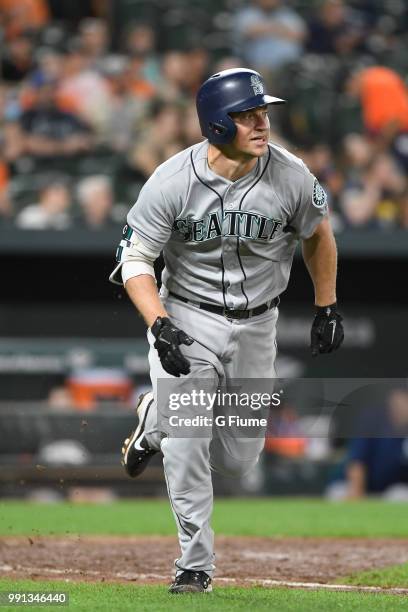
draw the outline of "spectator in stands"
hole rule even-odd
[[[383,153],[375,156],[361,172],[348,180],[340,198],[340,205],[344,216],[349,224],[356,226],[380,227],[382,226],[389,227],[398,223],[399,207],[399,201],[407,185],[406,179],[389,154]]]
[[[190,82],[189,73],[190,67],[188,61],[188,56],[186,52],[182,51],[168,51],[163,55],[162,62],[162,77],[160,85],[158,89],[158,97],[167,102],[177,102],[181,100],[189,100],[191,96],[189,92]]]
[[[9,173],[8,160],[6,152],[7,146],[5,135],[5,127],[7,124],[7,109],[8,105],[7,96],[7,88],[0,84],[0,199],[4,195],[8,187]],[[2,207],[0,203],[0,212]]]
[[[171,103],[164,103],[157,101],[153,108],[150,120],[139,137],[136,145],[130,155],[130,161],[132,166],[146,179],[150,176],[157,166],[176,153],[183,149],[183,136],[182,129],[183,123],[181,106]]]
[[[66,178],[61,177],[44,177],[43,182],[43,187],[40,189],[38,202],[27,206],[19,213],[16,219],[16,224],[18,228],[26,230],[67,230],[71,225],[71,217],[70,213],[71,199],[71,195]]]
[[[325,0],[322,5],[318,7],[316,16],[309,24],[309,34],[307,42],[307,50],[315,53],[330,54],[343,56],[350,55],[361,46],[364,34],[364,24],[359,14],[352,10],[341,0]]]
[[[21,85],[19,93],[19,103],[22,109],[26,110],[32,107],[36,102],[39,88],[45,83],[53,83],[58,84],[63,75],[64,62],[62,53],[52,48],[41,48],[35,52],[36,68]],[[71,110],[68,105],[65,105],[59,98],[58,89],[56,99],[62,110]]]
[[[239,57],[231,56],[227,56],[223,57],[215,64],[214,69],[214,73],[220,72],[224,70],[238,68],[242,67],[242,61]]]
[[[298,13],[280,0],[252,0],[252,5],[239,10],[235,17],[233,26],[236,43],[236,52],[247,64],[265,74],[278,70],[290,62],[294,62],[301,57],[306,31],[305,23]]]
[[[23,33],[11,40],[5,49],[0,61],[0,72],[2,79],[6,82],[16,84],[23,80],[33,69],[34,65],[34,47],[32,37],[27,33]]]
[[[337,96],[332,93],[338,85],[338,56],[346,56],[340,66],[349,66],[357,53],[367,49],[390,66],[396,58],[401,75],[408,65],[404,36],[408,11],[403,3],[387,6],[365,0],[321,0],[302,4],[302,19],[294,7],[300,4],[275,0],[253,0],[239,3],[233,19],[236,47],[234,56],[217,59],[201,46],[165,51],[161,57],[156,50],[159,41],[161,50],[170,37],[160,37],[155,27],[145,21],[132,22],[123,32],[112,32],[125,56],[109,55],[111,31],[105,4],[86,0],[75,8],[68,0],[0,0],[0,21],[6,41],[0,63],[6,86],[0,89],[0,121],[2,155],[0,165],[0,184],[44,159],[90,154],[99,145],[119,153],[117,168],[124,168],[123,201],[127,201],[129,190],[149,176],[154,166],[185,145],[193,144],[202,138],[194,111],[193,100],[197,85],[208,73],[249,64],[273,76],[279,72],[281,95],[287,82],[289,100],[299,102],[287,105],[274,129],[273,139],[280,143],[284,136],[298,145],[302,137],[306,152],[292,151],[307,158],[309,165],[328,191],[332,213],[339,209],[348,224],[364,227],[407,227],[406,200],[403,195],[406,185],[401,175],[408,170],[408,93],[402,78],[393,70],[380,66],[356,71],[346,82],[346,95]],[[362,130],[358,100],[363,110],[365,134],[347,136],[344,142],[347,155],[345,164],[334,148],[346,133]],[[10,215],[10,203],[3,189],[2,216]],[[301,54],[307,37],[307,50],[324,55],[320,57]],[[399,170],[388,157],[390,153],[403,169]],[[49,26],[49,10],[56,21]],[[185,113],[180,121],[180,106]],[[340,120],[331,122],[333,115]],[[310,24],[308,37],[306,22]]]
[[[21,132],[18,124],[15,119],[20,113],[20,106],[15,96],[14,97],[11,89],[0,82],[0,158],[6,163],[14,162],[21,154],[23,149],[22,144]],[[20,134],[20,140],[18,136]]]
[[[28,30],[36,32],[42,29],[48,22],[50,17],[49,12],[48,5],[46,0],[0,0],[0,24],[4,30],[6,39],[10,40]]]
[[[57,92],[59,102],[62,107],[77,116],[91,126],[97,136],[103,131],[110,115],[111,106],[109,87],[103,76],[89,64],[89,59],[80,43],[72,40],[69,45],[69,49],[64,59],[62,72]]]
[[[401,195],[399,201],[399,205],[398,218],[400,227],[408,230],[408,186]]]
[[[73,114],[60,109],[57,100],[57,84],[53,82],[45,82],[38,85],[36,101],[31,108],[22,114],[20,122],[24,143],[24,153],[38,157],[73,156],[90,150],[93,143],[91,128],[84,122]]]
[[[14,167],[25,151],[25,138],[20,125],[17,121],[7,121],[2,125],[3,145],[3,155],[10,167]]]
[[[97,18],[86,18],[79,23],[79,42],[84,54],[87,58],[90,65],[95,68],[102,68],[105,55],[109,52],[109,34],[107,22],[103,19]]]
[[[156,52],[156,37],[154,29],[148,23],[132,23],[127,30],[125,34],[125,41],[124,52],[131,57],[137,57],[141,62],[140,72],[145,79],[157,87],[160,81],[160,62]]]
[[[351,75],[346,84],[346,91],[350,96],[359,98],[361,104],[364,123],[367,134],[379,150],[385,150],[391,147],[391,151],[406,170],[408,169],[408,89],[402,78],[394,71],[381,65],[359,70]]]
[[[209,70],[210,58],[208,50],[203,47],[198,46],[190,49],[187,53],[187,59],[189,67],[188,74],[187,72],[189,93],[192,98],[195,98],[197,92],[202,83],[210,76]]]
[[[110,93],[109,115],[103,133],[103,143],[114,151],[125,152],[134,144],[136,133],[140,128],[143,121],[149,112],[149,98],[136,95],[133,82],[130,63],[127,56],[108,56],[105,61],[103,71]]]
[[[95,175],[82,179],[79,183],[77,189],[77,196],[80,209],[80,215],[79,224],[91,230],[99,230],[108,227],[114,222],[113,217],[113,209],[114,199],[111,182],[106,176],[100,175]]]
[[[197,114],[196,107],[194,102],[189,104],[189,105],[183,115],[183,136],[186,147],[196,144],[202,140],[203,140]]]
[[[65,58],[62,52],[51,47],[45,47],[39,49],[36,53],[35,57],[37,66],[36,70],[31,75],[30,82],[34,88],[39,83],[46,81],[58,81],[63,75],[65,67]]]
[[[0,151],[0,224],[2,224],[10,220],[11,220],[13,211],[11,201],[9,195],[9,168],[7,163]]]
[[[144,59],[137,55],[134,55],[129,58],[128,74],[127,76],[129,80],[129,88],[132,93],[138,100],[147,101],[152,100],[156,92],[156,87],[144,75]]]
[[[373,145],[366,136],[362,134],[350,133],[344,139],[342,144],[344,153],[344,164],[346,181],[352,182],[355,178],[358,178],[362,170],[368,167],[369,164],[374,157],[375,153]]]
[[[362,424],[361,436],[350,440],[346,459],[344,472],[345,480],[336,481],[329,487],[328,492],[329,497],[339,499],[343,498],[357,499],[369,494],[380,495],[390,499],[408,500],[408,423],[408,393],[406,389],[401,388],[393,390],[388,399],[388,404],[385,411],[372,408],[363,414],[367,422]]]

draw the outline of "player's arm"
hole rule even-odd
[[[132,272],[133,262],[128,262],[122,265],[122,275],[125,288],[131,300],[146,322],[156,340],[154,346],[157,350],[163,368],[170,374],[177,377],[190,372],[190,363],[184,356],[179,348],[180,344],[191,345],[194,341],[185,332],[173,325],[160,299],[157,288],[153,268],[149,274],[139,274],[136,267]],[[132,274],[138,274],[128,278]]]
[[[303,239],[302,245],[303,257],[314,286],[316,311],[311,330],[311,345],[312,355],[316,356],[320,353],[329,353],[339,348],[344,338],[341,315],[337,312],[336,291],[337,259],[337,253],[336,244],[328,217],[324,217],[310,237]]]
[[[159,296],[153,270],[151,274],[139,274],[126,279],[126,275],[129,274],[129,265],[125,263],[122,267],[122,275],[126,291],[136,308],[143,317],[156,339],[154,346],[157,350],[163,367],[169,374],[178,377],[182,374],[188,374],[190,370],[190,364],[179,349],[180,344],[191,345],[193,341],[187,334],[173,325]]]
[[[157,351],[164,370],[174,376],[190,373],[190,364],[180,350],[180,344],[190,345],[194,341],[184,332],[173,325],[159,296],[155,280],[154,263],[164,246],[170,238],[178,203],[161,189],[162,181],[160,173],[156,171],[144,185],[135,204],[128,213],[128,223],[124,228],[116,256],[117,265],[110,276],[110,281],[124,286],[132,302],[144,319],[155,339],[154,347]]]
[[[316,310],[311,332],[311,347],[313,356],[323,353],[329,353],[339,348],[344,338],[344,333],[342,325],[342,318],[337,311],[336,295],[337,253],[335,241],[328,216],[327,196],[314,175],[303,165],[303,182],[300,201],[296,197],[295,191],[293,201],[298,203],[290,223],[302,241],[303,257],[314,286]],[[296,179],[299,175],[292,175],[290,184],[296,185]]]
[[[168,317],[168,314],[159,296],[156,283],[155,278],[149,274],[139,274],[141,275],[130,277],[125,284],[125,289],[132,302],[145,321],[148,327],[151,327],[158,317]]]
[[[303,240],[302,245],[303,257],[314,286],[315,296],[315,305],[319,307],[330,305],[336,302],[337,249],[335,241],[328,217],[325,217],[319,224],[311,237]]]

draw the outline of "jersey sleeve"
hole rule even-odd
[[[168,193],[165,194],[161,188],[160,174],[155,172],[144,185],[140,192],[136,202],[127,215],[127,221],[128,225],[134,232],[139,239],[149,248],[159,253],[170,237],[174,220],[176,216],[176,206],[174,201],[169,197]]]
[[[317,226],[328,213],[327,195],[316,178],[305,166],[305,172],[303,186],[300,197],[298,206],[290,224],[294,228],[301,239],[307,239],[313,234]]]
[[[135,262],[147,269],[153,271],[153,263],[158,257],[163,247],[167,242],[170,236],[176,212],[176,206],[162,191],[159,177],[157,170],[144,185],[136,202],[127,215],[127,223],[123,229],[122,238],[116,251],[116,266],[108,279],[115,284],[123,285],[121,271],[123,264],[128,261]]]

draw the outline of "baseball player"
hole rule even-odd
[[[124,285],[130,298],[148,326],[149,360],[153,392],[141,397],[137,409],[139,423],[122,448],[124,467],[131,477],[139,476],[155,453],[161,451],[169,497],[177,525],[181,553],[176,562],[176,574],[170,593],[210,592],[214,565],[213,533],[210,524],[213,502],[211,470],[234,476],[243,475],[255,465],[264,445],[264,437],[241,438],[231,435],[227,427],[216,436],[186,437],[167,435],[159,425],[159,381],[169,379],[173,389],[185,390],[191,380],[204,379],[212,391],[237,378],[275,378],[276,337],[279,297],[287,286],[293,257],[298,241],[302,240],[303,256],[314,286],[315,312],[311,333],[311,354],[327,353],[338,349],[343,339],[342,318],[336,310],[336,246],[328,218],[325,192],[301,160],[280,146],[269,142],[268,104],[281,104],[283,100],[265,94],[263,78],[255,71],[242,68],[223,71],[212,76],[201,86],[197,96],[197,111],[204,140],[172,157],[157,168],[141,190],[137,201],[130,211],[117,252],[117,264],[109,280]],[[162,250],[165,264],[159,296],[152,265]]]

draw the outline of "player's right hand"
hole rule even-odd
[[[190,345],[195,341],[183,331],[173,325],[168,317],[157,317],[151,328],[152,333],[156,339],[154,346],[157,350],[162,366],[166,372],[179,378],[181,374],[187,375],[190,371],[190,363],[183,355],[179,347],[181,344]]]

